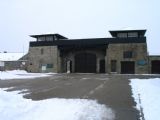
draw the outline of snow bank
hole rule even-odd
[[[154,79],[131,79],[131,83],[130,84],[132,88],[133,96],[137,104],[136,108],[137,107],[140,111],[140,107],[144,108],[143,109],[144,116],[145,120],[157,120],[159,118],[160,108],[160,78],[156,78]]]
[[[13,79],[29,79],[39,77],[46,77],[51,75],[52,74],[56,74],[54,73],[27,73],[26,71],[22,70],[15,70],[11,71],[2,71],[4,72],[0,71],[0,80]]]
[[[59,99],[57,98],[39,101],[33,101],[29,99],[24,99],[17,91],[13,92],[9,92],[3,91],[1,88],[0,93],[0,119],[5,120],[113,120],[114,118],[114,114],[112,110],[104,105],[98,104],[95,100],[77,99]]]

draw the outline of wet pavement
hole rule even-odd
[[[110,107],[115,111],[116,118],[114,119],[119,120],[139,120],[139,111],[135,109],[136,103],[135,103],[133,98],[132,97],[131,87],[129,84],[129,79],[134,78],[155,78],[160,77],[160,76],[144,75],[117,75],[97,74],[56,74],[54,75],[49,77],[32,79],[14,80],[0,80],[0,88],[10,88],[6,91],[11,91],[18,90],[22,92],[20,93],[24,93],[24,97],[28,99],[37,100],[41,100],[51,98],[71,98],[92,99],[96,99],[99,103],[104,104],[105,104]]]

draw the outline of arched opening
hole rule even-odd
[[[151,63],[151,73],[154,74],[160,74],[160,60],[153,60]]]
[[[80,54],[76,54],[75,57],[75,72],[82,73],[96,73],[96,55],[91,53],[78,53]]]

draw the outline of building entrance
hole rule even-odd
[[[105,73],[105,60],[100,60],[100,73]]]
[[[135,74],[135,62],[131,61],[122,61],[121,64],[121,74]]]
[[[76,55],[75,56],[75,72],[82,73],[96,73],[96,55],[91,53],[80,53]]]
[[[160,60],[153,60],[151,64],[151,73],[154,74],[160,74]]]

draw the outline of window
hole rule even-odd
[[[138,37],[138,32],[127,32],[129,33],[125,32],[127,33],[117,33],[117,37],[120,38],[135,37]]]
[[[46,36],[46,41],[53,41],[53,36]]]
[[[127,33],[119,33],[118,32],[117,37],[122,38],[127,38]]]
[[[45,37],[43,36],[39,37],[38,36],[38,41],[45,41]]]
[[[44,49],[42,47],[41,51],[41,55],[45,54],[44,53]]]
[[[54,36],[54,40],[58,40],[57,36],[55,34]]]
[[[49,68],[53,68],[53,64],[47,64],[47,66],[45,67]]]
[[[111,60],[111,72],[116,72],[117,65],[117,61],[115,60]]]
[[[133,58],[133,52],[131,51],[125,51],[123,54],[123,58]]]
[[[138,33],[136,32],[130,32],[129,34],[128,32],[128,37],[138,37]]]

